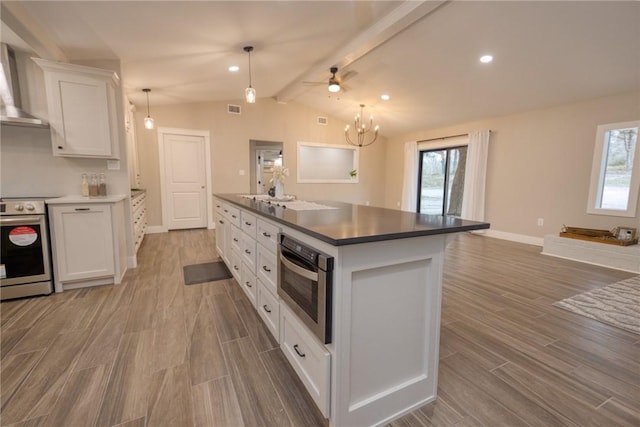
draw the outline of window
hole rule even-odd
[[[419,159],[418,212],[426,214],[461,216],[464,191],[465,171],[467,152],[467,146],[451,147],[420,151]]]
[[[640,125],[640,121],[618,123],[598,126],[594,154],[589,195],[588,213],[594,214],[631,217],[635,217],[640,185],[640,162],[639,147],[637,142]]]

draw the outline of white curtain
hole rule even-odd
[[[478,221],[484,221],[485,217],[485,188],[487,167],[488,147],[490,132],[489,130],[469,132],[469,139],[466,164],[463,202],[461,214],[461,218]]]
[[[407,211],[416,212],[417,208],[418,176],[418,156],[417,141],[411,141],[404,144],[404,168],[402,194],[401,205],[401,209]]]

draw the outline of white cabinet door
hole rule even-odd
[[[65,282],[113,276],[115,271],[113,226],[112,222],[111,207],[107,205],[86,204],[88,205],[52,206],[52,212],[54,237],[54,246],[57,269],[57,281]]]
[[[117,158],[119,154],[115,88],[118,83],[118,77],[113,71],[97,69],[96,68],[60,63],[33,58],[44,71],[46,93],[53,150],[54,156]]]

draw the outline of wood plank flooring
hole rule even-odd
[[[147,236],[138,254],[139,268],[128,271],[121,285],[81,289],[45,297],[11,301],[0,304],[0,424],[4,426],[295,426],[328,426],[234,279],[203,284],[184,286],[182,266],[216,260],[213,230],[189,230]],[[447,250],[443,299],[438,400],[394,421],[389,426],[640,426],[640,336],[552,307],[554,301],[633,276],[626,273],[543,256],[536,247],[465,234],[457,237]]]

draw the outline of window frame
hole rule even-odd
[[[632,172],[626,210],[609,209],[599,208],[604,183],[603,176],[605,169],[607,159],[604,152],[605,144],[605,135],[612,130],[637,127],[640,133],[640,120],[632,121],[599,125],[597,128],[590,182],[587,211],[588,214],[623,217],[635,217],[638,200],[638,194],[640,190],[640,141],[636,142]]]

